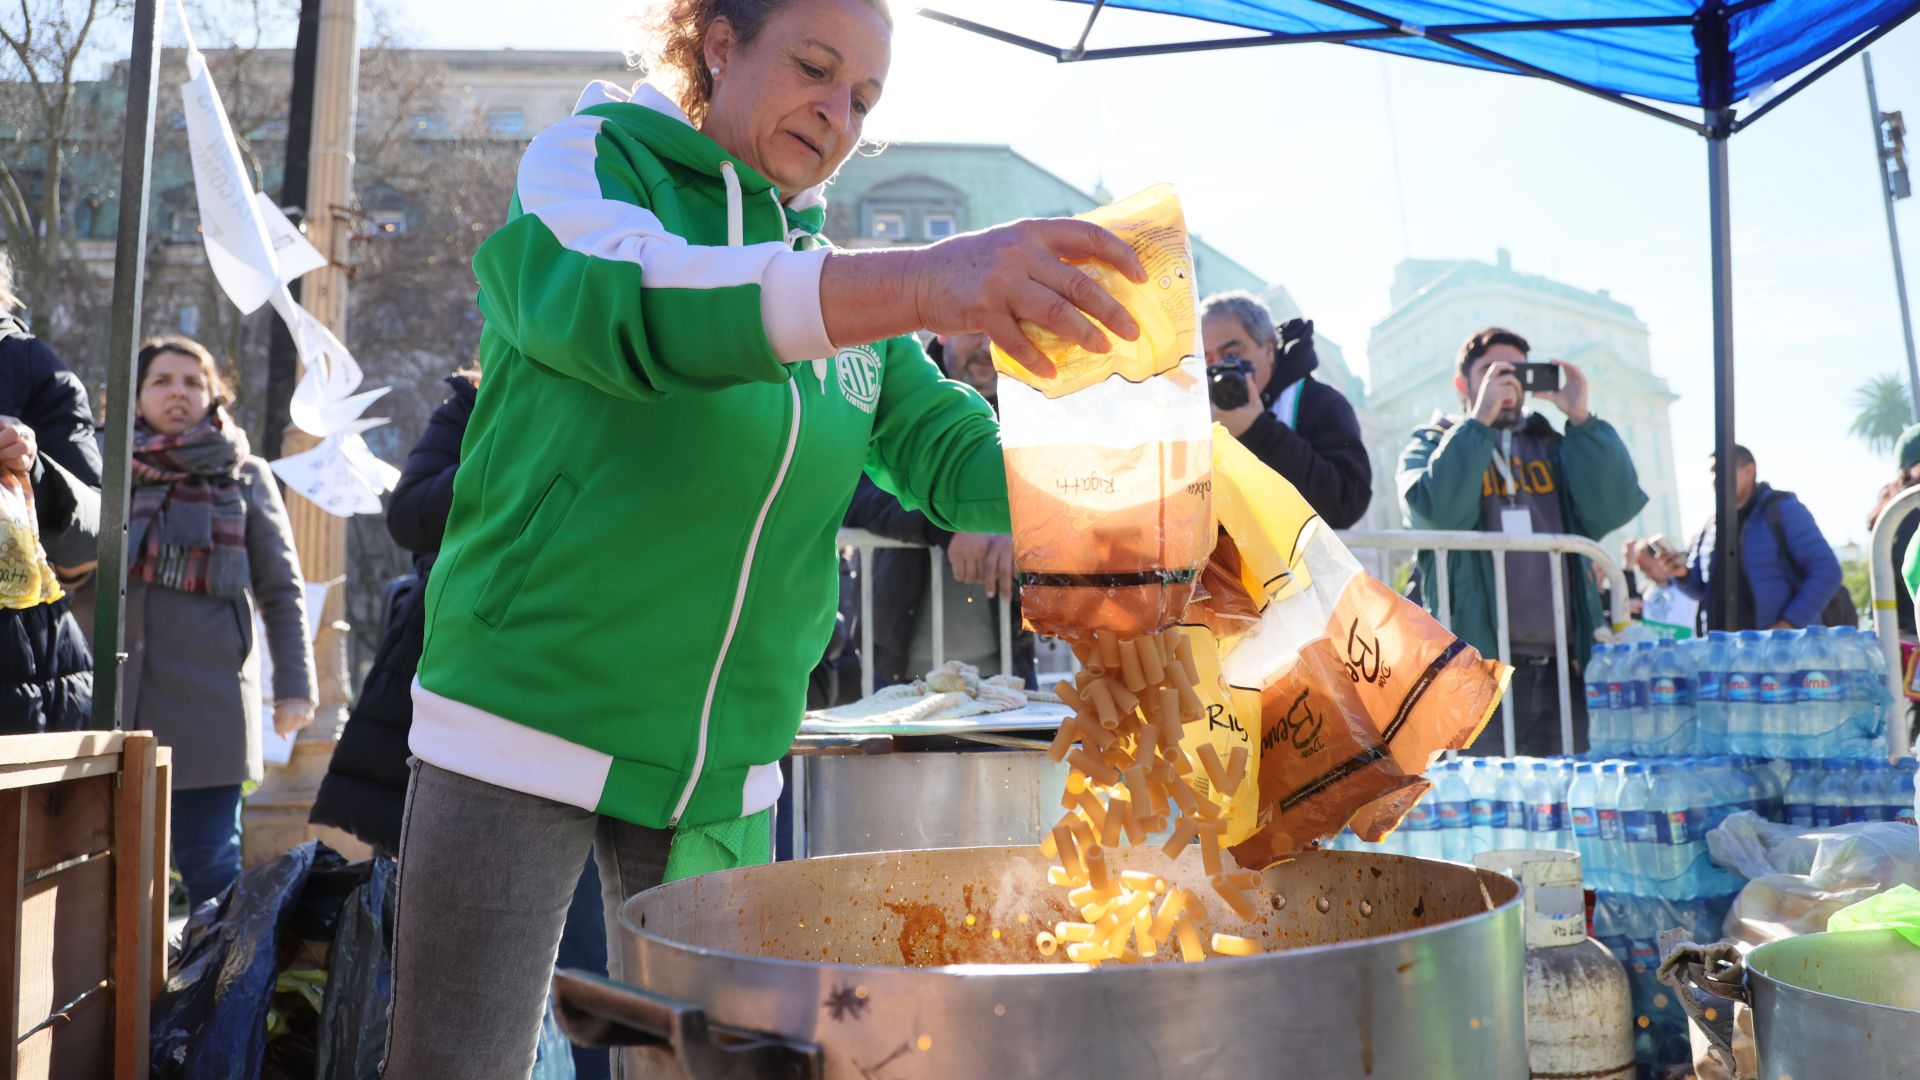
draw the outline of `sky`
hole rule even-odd
[[[1707,461],[1712,438],[1711,328],[1705,141],[1693,133],[1547,83],[1321,44],[1065,65],[913,15],[915,4],[897,2],[893,72],[866,129],[875,138],[1003,142],[1079,186],[1125,194],[1163,180],[1178,186],[1190,227],[1229,255],[1288,291],[1365,377],[1369,329],[1386,315],[1394,264],[1405,257],[1491,259],[1506,246],[1516,268],[1591,289],[1607,288],[1649,326],[1654,367],[1680,396],[1671,415],[1688,533],[1712,513]],[[1852,390],[1873,374],[1904,372],[1905,358],[1861,65],[1853,59],[1731,141],[1738,436],[1757,456],[1762,479],[1801,494],[1834,544],[1866,540],[1865,516],[1893,467],[1847,434]],[[542,0],[537,20],[516,0],[404,0],[395,19],[406,41],[434,48],[601,48],[632,36],[617,9],[584,0]],[[1920,157],[1920,19],[1878,41],[1872,50],[1882,109],[1911,111],[1913,157]],[[1077,35],[1086,7],[1038,0],[936,0],[940,9],[1061,43]],[[1195,36],[1193,25],[1132,12],[1108,12],[1092,40],[1097,47],[1161,36]],[[1910,280],[1920,278],[1920,198],[1896,204]]]

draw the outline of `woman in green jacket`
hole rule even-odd
[[[1010,527],[996,422],[975,391],[942,378],[910,333],[984,331],[1024,364],[1047,365],[1016,324],[1023,319],[1101,351],[1110,344],[1089,317],[1132,339],[1134,320],[1069,260],[1098,259],[1141,281],[1145,275],[1126,244],[1084,221],[1026,221],[913,249],[837,252],[819,242],[823,185],[856,145],[888,72],[892,25],[883,0],[678,0],[662,29],[662,70],[681,84],[673,98],[654,86],[589,85],[573,115],[534,138],[522,161],[508,221],[476,254],[485,380],[465,439],[445,541],[431,584],[410,747],[416,759],[403,826],[388,1077],[526,1077],[568,897],[589,846],[600,866],[610,924],[624,899],[667,878],[766,860],[779,761],[797,731],[808,673],[830,635],[837,597],[836,530],[862,472],[946,530],[1005,533]]]

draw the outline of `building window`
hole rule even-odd
[[[375,237],[400,235],[407,231],[407,223],[405,211],[390,209],[372,211],[369,215],[372,227],[371,232]]]
[[[954,215],[945,213],[928,213],[924,219],[924,228],[925,238],[929,240],[940,240],[954,235],[957,231],[957,223]]]
[[[416,134],[437,134],[443,132],[445,128],[445,120],[443,116],[437,113],[420,113],[410,117],[408,126]]]
[[[905,240],[906,228],[905,215],[897,211],[875,211],[872,215],[871,236],[876,239],[896,242]]]
[[[524,111],[519,108],[497,108],[490,111],[488,115],[488,130],[492,135],[516,135],[524,132],[526,125]]]

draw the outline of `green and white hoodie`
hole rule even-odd
[[[788,196],[692,127],[679,107],[644,83],[630,93],[599,82],[587,88],[574,114],[538,135],[523,156],[508,222],[476,252],[484,378],[465,439],[445,541],[431,578],[410,748],[422,760],[457,773],[651,827],[718,823],[770,807],[782,785],[776,762],[789,749],[803,711],[806,680],[828,640],[839,600],[835,536],[861,471],[948,530],[1007,532],[1009,520],[998,430],[988,405],[968,387],[944,379],[911,336],[836,351],[827,339],[819,298],[823,201],[818,189]]]

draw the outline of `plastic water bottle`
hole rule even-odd
[[[1657,831],[1650,812],[1650,797],[1646,767],[1638,763],[1631,763],[1625,768],[1617,802],[1625,842],[1626,858],[1622,864],[1628,871],[1627,892],[1645,896],[1659,895],[1653,888],[1658,876],[1656,852]]]
[[[1822,774],[1816,761],[1799,760],[1794,762],[1794,772],[1788,784],[1785,796],[1785,815],[1787,824],[1799,828],[1812,828],[1815,823],[1815,807],[1818,801],[1820,779]]]
[[[1841,764],[1844,819],[1836,813],[1836,823],[1862,823],[1870,820],[1870,807],[1878,800],[1870,789],[1875,780],[1868,767],[1875,762],[1843,757]]]
[[[1694,681],[1678,643],[1670,639],[1662,639],[1658,644],[1649,667],[1649,726],[1653,734],[1653,742],[1643,753],[1655,755],[1682,755],[1691,753],[1695,742]]]
[[[1474,853],[1472,840],[1471,801],[1461,761],[1455,760],[1443,763],[1436,771],[1434,797],[1441,832],[1442,858],[1462,862],[1470,861]]]
[[[1683,776],[1669,764],[1661,763],[1650,766],[1649,804],[1648,812],[1654,826],[1653,875],[1650,892],[1664,898],[1678,900],[1690,899],[1693,894],[1690,880],[1694,847],[1689,816],[1690,796]]]
[[[1596,821],[1600,847],[1604,850],[1605,888],[1618,893],[1629,890],[1624,833],[1619,816],[1617,800],[1622,768],[1618,762],[1607,762],[1594,769]]]
[[[1770,757],[1791,757],[1790,737],[1795,721],[1797,698],[1794,680],[1799,658],[1799,635],[1797,631],[1777,630],[1769,633],[1764,647],[1758,685],[1760,703],[1759,718],[1759,746],[1748,752]]]
[[[1728,632],[1715,630],[1709,632],[1707,640],[1697,653],[1699,660],[1696,672],[1695,694],[1697,725],[1696,745],[1701,754],[1724,754],[1729,752],[1727,741],[1727,720],[1723,688],[1732,644]]]
[[[1847,714],[1846,685],[1833,642],[1825,627],[1808,627],[1803,633],[1795,675],[1796,714],[1788,728],[1785,742],[1778,756],[1791,757],[1822,756],[1839,752],[1840,731]]]
[[[1549,772],[1555,798],[1556,830],[1556,847],[1564,850],[1574,848],[1573,827],[1569,797],[1574,776],[1574,759],[1562,757],[1549,762]]]
[[[1431,791],[1404,814],[1401,824],[1389,838],[1399,837],[1401,853],[1418,858],[1437,859],[1442,857],[1441,836],[1434,795]]]
[[[1760,631],[1742,631],[1730,649],[1727,677],[1722,690],[1726,703],[1729,749],[1736,754],[1756,753],[1760,747],[1759,696],[1758,682],[1763,661],[1765,637]]]
[[[1889,798],[1889,781],[1895,777],[1890,763],[1882,759],[1872,759],[1863,763],[1864,777],[1860,805],[1863,815],[1862,820],[1873,822],[1886,822],[1894,820],[1897,813]]]
[[[1827,642],[1832,654],[1839,698],[1832,709],[1836,722],[1829,747],[1821,752],[1845,755],[1856,731],[1865,734],[1869,740],[1878,733],[1879,700],[1884,690],[1874,685],[1864,640],[1856,627],[1842,626],[1827,629]]]
[[[1598,787],[1593,763],[1582,762],[1573,767],[1573,778],[1567,797],[1573,835],[1573,847],[1581,854],[1583,874],[1596,890],[1606,890],[1612,887],[1607,861],[1607,851],[1601,839],[1598,815]],[[1598,913],[1596,908],[1596,934]]]
[[[1614,714],[1610,707],[1609,675],[1614,654],[1612,645],[1594,645],[1591,658],[1583,675],[1587,705],[1590,749],[1597,754],[1609,754],[1619,752]]]
[[[1888,687],[1888,666],[1876,631],[1866,629],[1851,636],[1851,641],[1863,667],[1863,678],[1854,683],[1855,694],[1851,694],[1848,711],[1848,721],[1843,739],[1847,752],[1863,757],[1886,757],[1886,728],[1895,699]]]
[[[1898,789],[1903,795],[1906,790],[1912,790],[1912,801],[1907,803],[1904,799],[1896,819],[1911,825],[1920,820],[1920,761],[1912,756],[1899,758],[1896,767],[1902,779],[1902,787]]]
[[[1524,849],[1528,843],[1526,823],[1528,802],[1516,761],[1507,760],[1500,763],[1494,796],[1495,802],[1493,826],[1495,849],[1500,850]]]
[[[1536,761],[1530,764],[1523,782],[1527,806],[1525,820],[1527,835],[1523,846],[1537,850],[1550,850],[1562,847],[1559,831],[1559,812],[1555,805],[1564,797],[1556,792],[1548,762]]]
[[[1488,759],[1476,758],[1470,760],[1467,782],[1470,793],[1470,829],[1472,853],[1477,854],[1496,849],[1494,824],[1496,805],[1494,788],[1497,782],[1497,771]]]
[[[1650,704],[1650,691],[1649,687],[1655,643],[1648,641],[1637,644],[1627,665],[1627,678],[1628,708],[1630,712],[1631,749],[1633,753],[1645,755],[1658,752],[1652,748],[1657,741]]]
[[[1841,760],[1836,757],[1821,760],[1821,776],[1816,788],[1813,822],[1815,828],[1829,828],[1846,821],[1848,796],[1841,786],[1842,780]]]

